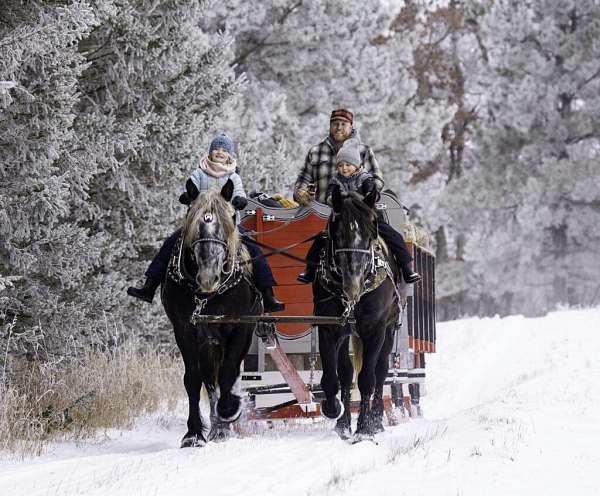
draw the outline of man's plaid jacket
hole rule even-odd
[[[320,143],[310,148],[306,158],[304,166],[299,174],[294,187],[294,199],[298,200],[297,194],[299,190],[308,190],[310,185],[314,184],[315,188],[315,200],[321,203],[326,203],[327,189],[331,179],[337,172],[334,164],[334,160],[340,145],[336,146],[329,136]],[[363,166],[363,170],[372,174],[380,191],[383,187],[384,183],[382,174],[372,149],[368,146],[361,143],[360,148],[361,163]]]

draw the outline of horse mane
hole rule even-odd
[[[242,245],[238,230],[234,220],[235,212],[232,205],[221,196],[220,190],[216,189],[212,189],[198,193],[198,197],[193,201],[183,223],[184,241],[184,246],[190,248],[197,235],[199,224],[203,221],[204,214],[209,212],[213,214],[217,223],[223,230],[228,247],[230,263],[239,251],[243,260],[247,260],[249,256],[246,248]]]
[[[359,226],[368,234],[371,239],[377,239],[377,230],[375,220],[375,213],[369,206],[364,203],[363,198],[360,194],[353,192],[348,192],[343,201],[343,205],[340,212],[337,215],[342,226],[349,226],[352,221],[357,221]],[[344,238],[348,233],[348,229],[342,229]]]

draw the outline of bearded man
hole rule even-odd
[[[372,150],[368,145],[361,143],[357,131],[353,125],[354,114],[349,110],[341,108],[332,111],[330,118],[329,136],[318,144],[311,147],[306,157],[304,165],[297,178],[294,189],[294,199],[302,205],[307,206],[314,200],[323,203],[327,202],[328,187],[336,171],[336,159],[345,142],[351,138],[359,143],[357,157],[360,161],[360,168],[371,175],[373,184],[379,194],[384,184],[382,173]],[[382,220],[380,215],[379,233],[393,253],[402,271],[403,279],[410,284],[418,282],[422,277],[411,269],[412,259],[402,235]],[[308,263],[305,271],[298,276],[298,281],[308,284],[314,282],[319,255],[324,246],[324,236],[319,236],[313,243],[307,254]]]

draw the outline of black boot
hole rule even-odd
[[[142,288],[130,287],[127,290],[127,294],[134,297],[141,299],[149,303],[152,303],[154,295],[157,289],[161,282],[148,277],[145,282]]]
[[[281,311],[285,309],[285,304],[277,300],[274,295],[272,287],[268,287],[261,291],[263,298],[263,302],[264,312],[267,313],[277,312]]]
[[[316,274],[316,267],[312,265],[307,265],[306,270],[298,275],[297,278],[298,281],[304,284],[311,284],[314,282]]]
[[[401,267],[403,278],[405,283],[409,284],[413,284],[419,282],[421,279],[421,275],[416,272],[413,271],[409,263]]]

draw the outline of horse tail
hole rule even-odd
[[[208,352],[208,360],[210,365],[213,372],[213,379],[215,386],[218,384],[219,371],[224,359],[224,350],[223,346],[219,345],[210,345]]]
[[[352,358],[352,362],[356,377],[358,381],[358,376],[362,368],[363,362],[363,344],[361,339],[353,335],[351,338],[353,353]]]

